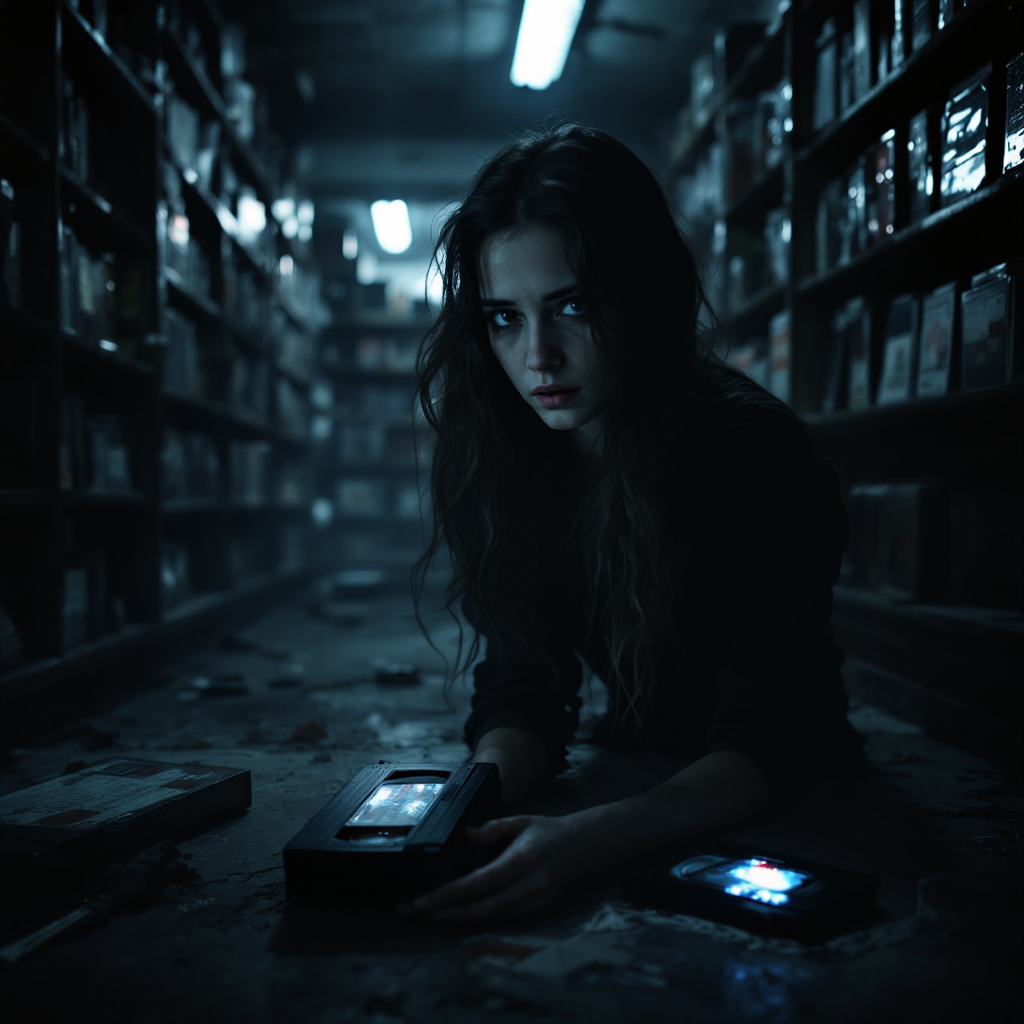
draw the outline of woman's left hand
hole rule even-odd
[[[565,817],[518,816],[492,820],[479,827],[465,829],[466,837],[476,847],[505,846],[496,858],[484,866],[422,895],[410,904],[398,909],[403,913],[416,913],[438,922],[460,923],[513,917],[535,912],[552,903],[568,883],[599,870],[594,854],[592,830],[580,815],[570,815]]]

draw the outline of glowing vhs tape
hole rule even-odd
[[[823,938],[865,918],[874,906],[878,881],[869,875],[723,843],[709,843],[702,847],[645,863],[626,871],[624,895],[630,901],[806,941]]]
[[[288,901],[343,906],[395,905],[468,871],[474,864],[474,851],[459,833],[462,825],[483,822],[496,805],[501,792],[497,766],[483,763],[435,764],[380,763],[364,767],[283,849]]]

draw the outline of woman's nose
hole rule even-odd
[[[530,370],[538,371],[561,365],[563,354],[543,324],[535,322],[529,328],[528,340],[527,365]]]

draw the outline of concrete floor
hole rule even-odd
[[[301,601],[279,607],[217,648],[176,667],[164,683],[44,744],[10,752],[0,774],[4,792],[61,770],[69,763],[123,753],[252,769],[253,806],[246,814],[197,836],[152,848],[74,890],[24,902],[8,887],[0,940],[10,942],[126,877],[145,878],[145,891],[115,907],[106,926],[71,935],[2,970],[4,1021],[326,1024],[330,1022],[652,1022],[993,1022],[1021,1020],[1021,804],[998,770],[866,705],[854,708],[851,718],[866,738],[872,767],[870,778],[817,784],[787,795],[772,812],[728,837],[782,852],[869,871],[881,877],[879,911],[870,926],[817,947],[766,938],[696,919],[624,904],[617,874],[582,886],[544,916],[513,926],[452,930],[380,913],[355,915],[288,907],[284,901],[282,846],[363,764],[379,760],[462,760],[460,732],[469,695],[459,684],[445,703],[442,661],[418,633],[407,597],[383,596],[360,606],[329,604],[327,617],[311,615]],[[571,770],[520,808],[540,812],[564,811],[624,795],[663,779],[679,766],[660,756],[614,757],[582,744],[571,752]],[[372,681],[376,658],[415,662],[425,675],[419,687],[389,688]],[[246,683],[247,694],[204,698],[191,684],[196,676]],[[438,645],[450,654],[456,634],[450,620],[431,616]],[[597,685],[585,713],[598,714]]]

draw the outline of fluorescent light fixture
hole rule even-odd
[[[300,229],[300,225],[297,217],[293,215],[285,219],[282,224],[282,232],[286,238],[290,239],[296,237]]]
[[[286,276],[291,275],[294,270],[294,262],[292,257],[286,254],[281,257],[279,263],[279,270],[281,275]]]
[[[296,211],[296,215],[300,225],[312,225],[314,221],[315,210],[313,202],[309,200],[304,200],[299,203]]]
[[[299,241],[307,243],[311,241],[313,232],[310,224],[299,224],[297,235]]]
[[[250,240],[259,236],[266,227],[266,211],[263,203],[255,198],[255,193],[250,190],[244,190],[239,196],[237,201],[238,221],[238,231],[243,240]]]
[[[560,77],[586,0],[525,0],[510,76],[513,85],[544,90]]]
[[[399,254],[406,251],[411,245],[412,235],[407,204],[402,199],[392,201],[378,200],[371,205],[371,215],[374,229],[378,243],[384,251],[393,254]]]
[[[272,205],[272,213],[275,219],[279,222],[283,222],[288,218],[295,215],[295,200],[289,197],[284,197],[274,201]]]
[[[351,230],[346,230],[343,235],[342,242],[342,251],[343,257],[347,260],[353,260],[357,258],[359,250],[358,241],[358,237],[355,231]]]

